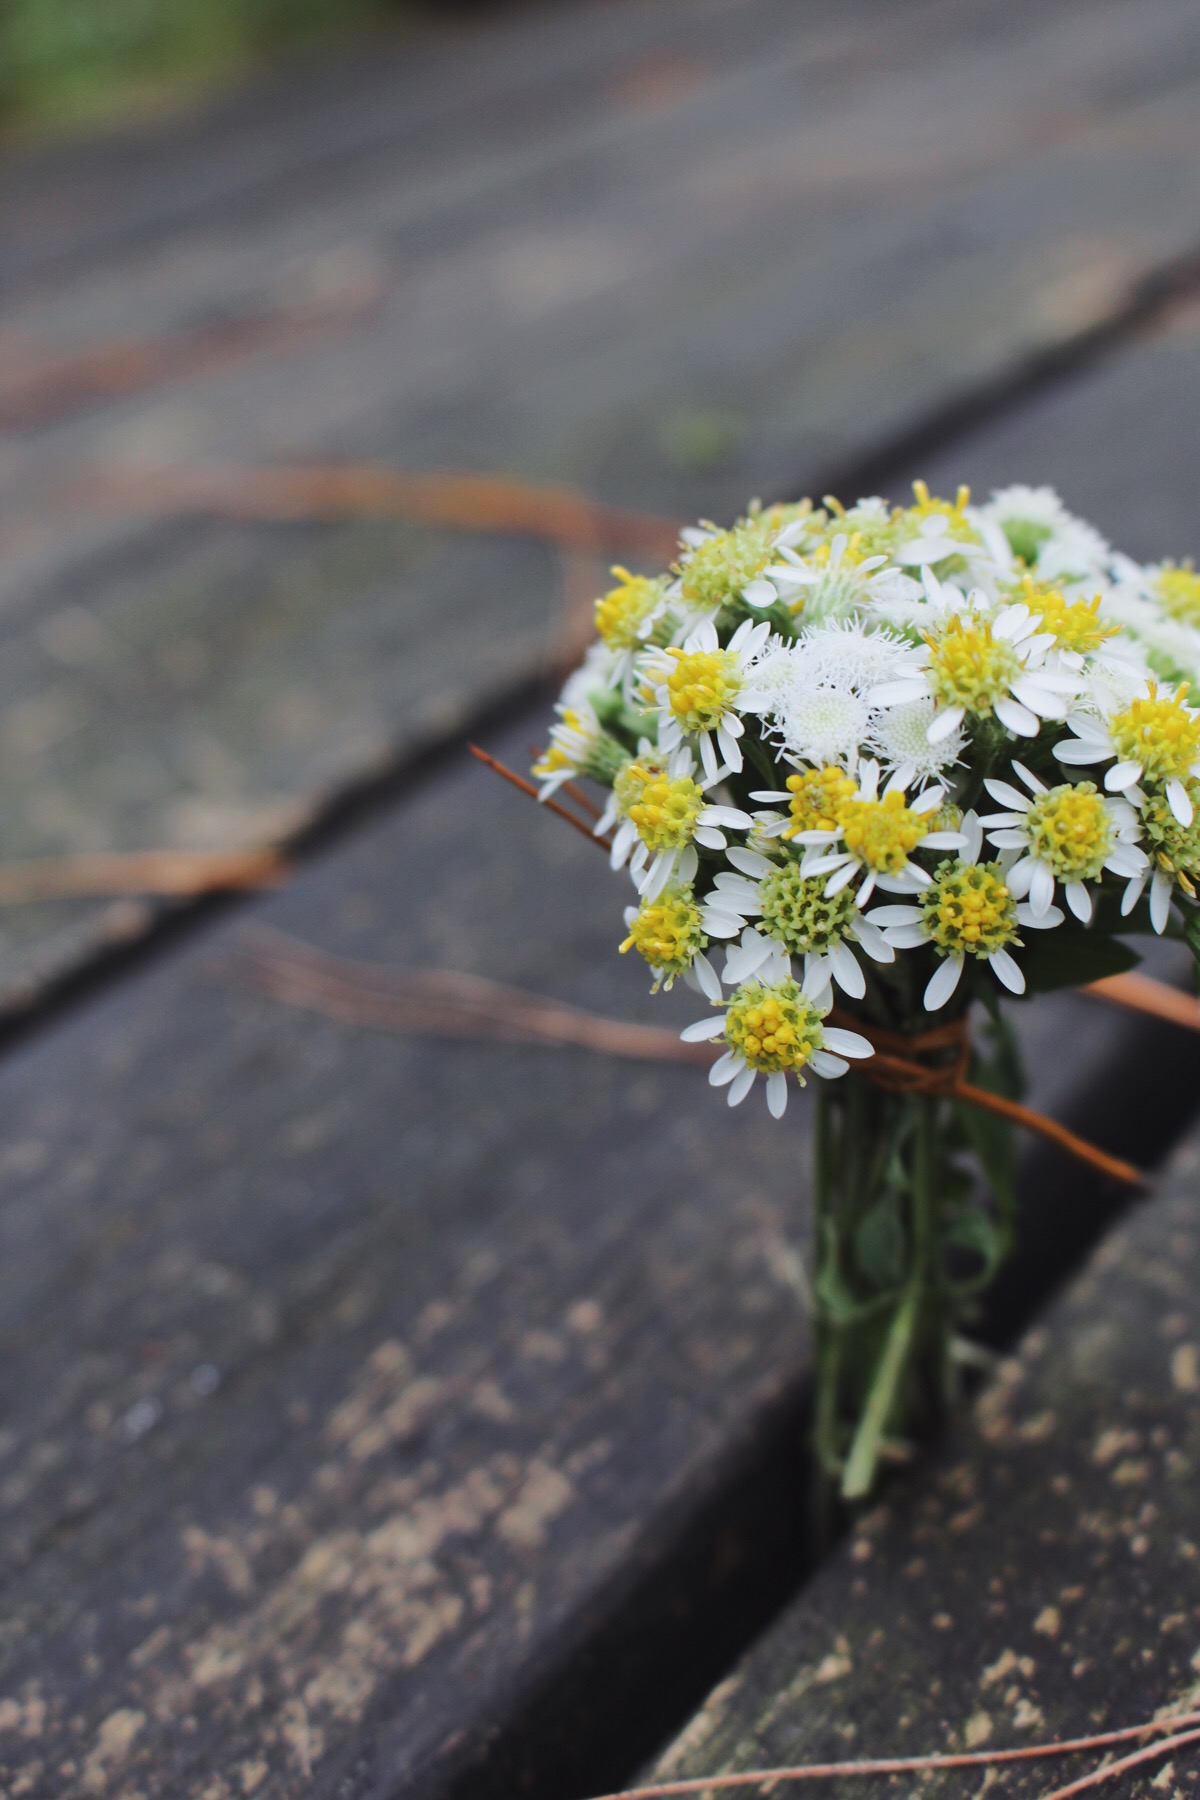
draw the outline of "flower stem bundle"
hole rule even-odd
[[[974,506],[967,489],[944,501],[918,484],[909,507],[871,500],[755,506],[727,531],[706,523],[683,532],[676,564],[656,576],[614,569],[614,587],[596,602],[597,640],[566,684],[548,748],[533,768],[543,799],[584,778],[604,791],[595,831],[634,887],[618,949],[644,958],[656,990],[683,981],[708,1005],[682,1036],[715,1044],[710,1081],[736,1106],[761,1082],[770,1114],[783,1116],[792,1087],[819,1077],[815,1180],[816,1458],[826,1495],[857,1501],[871,1492],[881,1463],[954,1402],[962,1322],[1012,1245],[1015,1223],[1011,1121],[1022,1078],[1001,1001],[1120,974],[1138,960],[1129,936],[1170,932],[1200,946],[1200,575],[1188,564],[1137,565],[1044,489],[1011,487]]]

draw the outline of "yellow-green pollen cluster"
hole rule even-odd
[[[773,531],[766,519],[762,516],[739,523],[731,529],[706,538],[692,552],[681,571],[681,589],[683,597],[690,607],[706,610],[723,605],[736,598],[747,584],[760,575],[770,560]]]
[[[600,638],[614,651],[636,648],[645,641],[644,626],[660,603],[666,584],[663,578],[654,579],[632,574],[619,564],[611,570],[619,583],[595,602],[595,625]]]
[[[1195,897],[1200,878],[1200,781],[1192,779],[1184,784],[1193,808],[1193,823],[1185,827],[1176,818],[1165,798],[1161,796],[1151,796],[1141,810],[1142,822],[1159,866],[1174,876],[1189,897]]]
[[[910,854],[929,829],[926,820],[906,805],[902,794],[896,789],[876,799],[851,800],[844,803],[839,810],[839,822],[845,847],[858,862],[878,873],[896,875],[903,870]]]
[[[840,767],[832,765],[819,769],[811,769],[788,776],[786,786],[791,797],[789,803],[790,821],[782,834],[784,840],[794,838],[800,831],[817,830],[831,831],[837,828],[842,808],[857,793],[857,783]]]
[[[968,485],[959,485],[953,503],[933,495],[924,480],[913,481],[914,505],[905,509],[895,509],[892,515],[893,525],[903,527],[919,527],[930,517],[939,516],[948,535],[965,542],[980,543],[979,533],[966,516],[965,509],[970,504],[971,491]]]
[[[1164,564],[1153,584],[1154,591],[1165,611],[1171,616],[1193,627],[1200,627],[1200,576],[1188,560],[1181,565]]]
[[[926,929],[932,942],[946,954],[985,957],[1015,940],[1017,929],[1016,901],[1004,881],[999,864],[970,864],[957,860],[940,864],[931,886],[925,890],[919,901]]]
[[[939,635],[926,637],[930,650],[929,679],[934,697],[944,706],[961,706],[974,716],[990,715],[996,701],[1008,692],[1021,667],[1016,651],[1010,643],[995,636],[990,622],[953,616]]]
[[[1031,852],[1064,882],[1099,880],[1115,834],[1111,814],[1095,783],[1084,781],[1077,784],[1061,784],[1034,798],[1025,816],[1025,828]]]
[[[699,783],[689,776],[670,777],[664,764],[656,759],[626,763],[613,785],[619,811],[633,823],[643,843],[653,853],[682,848],[692,841],[698,816],[708,803]]]
[[[654,989],[663,984],[669,989],[677,975],[689,967],[697,954],[704,950],[707,942],[701,923],[701,914],[691,887],[671,886],[653,901],[643,899],[620,948],[621,954],[635,948],[651,968],[660,973]]]
[[[1093,651],[1119,631],[1118,624],[1104,622],[1099,617],[1100,594],[1095,595],[1092,599],[1068,601],[1061,590],[1048,586],[1041,586],[1027,579],[1014,597],[1026,604],[1037,619],[1040,631],[1052,635],[1058,648],[1085,654]]]
[[[1183,779],[1189,774],[1192,764],[1200,760],[1200,718],[1193,717],[1183,704],[1184,687],[1173,695],[1160,696],[1153,683],[1148,696],[1136,699],[1110,722],[1111,740],[1120,760],[1142,763],[1145,780],[1164,782],[1173,779]]]
[[[671,710],[685,732],[696,733],[716,728],[741,691],[742,679],[738,655],[727,650],[688,652],[673,648],[669,653],[676,664],[667,678],[668,702]]]
[[[830,897],[825,896],[826,877],[802,877],[798,863],[789,862],[774,869],[760,885],[763,928],[794,954],[820,953],[844,939],[859,915],[849,886]]]
[[[823,1042],[822,1017],[807,999],[793,979],[769,988],[754,982],[740,988],[727,1008],[723,1038],[730,1048],[741,1055],[750,1067],[761,1073],[800,1072]]]

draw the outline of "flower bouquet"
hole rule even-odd
[[[1049,490],[1013,486],[974,506],[966,489],[944,501],[916,483],[914,504],[756,504],[729,530],[706,524],[682,532],[678,562],[656,577],[614,570],[616,585],[595,604],[598,639],[566,683],[547,750],[534,767],[543,798],[586,777],[607,791],[595,831],[635,889],[620,949],[645,959],[656,991],[682,979],[708,1006],[683,1038],[713,1041],[710,1081],[738,1106],[758,1087],[773,1118],[784,1115],[792,1084],[818,1077],[812,1289],[816,1318],[816,1460],[827,1491],[853,1501],[870,1493],[882,1455],[934,1418],[955,1395],[964,1316],[1010,1247],[1014,1228],[1012,1117],[1022,1118],[1019,1066],[1000,1000],[1094,981],[1132,966],[1128,933],[1173,931],[1200,945],[1200,712],[1189,703],[1200,676],[1200,578],[1189,565],[1142,566],[1117,553]]]

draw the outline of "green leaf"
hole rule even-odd
[[[1013,1235],[1007,1221],[996,1217],[978,1207],[964,1208],[951,1222],[946,1234],[948,1245],[977,1257],[980,1265],[974,1273],[954,1283],[955,1292],[961,1295],[976,1292],[989,1285],[999,1267],[1011,1250]]]
[[[1132,947],[1119,940],[1100,934],[1064,926],[1051,930],[1029,932],[1025,939],[1025,949],[1019,959],[1030,994],[1083,985],[1130,970],[1140,962],[1140,956]]]
[[[905,1264],[906,1238],[899,1212],[899,1195],[893,1191],[885,1193],[860,1220],[854,1238],[855,1262],[864,1279],[875,1289],[895,1288],[902,1280]]]

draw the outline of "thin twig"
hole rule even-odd
[[[158,851],[87,855],[0,865],[0,905],[59,898],[122,895],[194,896],[213,891],[259,888],[277,883],[286,868],[282,853],[275,847],[259,847],[245,850],[212,852]]]
[[[1200,1032],[1200,1005],[1195,996],[1137,971],[1129,971],[1086,985],[1081,991],[1107,1002]]]
[[[522,792],[538,801],[543,806],[572,825],[593,843],[607,850],[611,847],[611,840],[596,835],[589,824],[575,816],[552,797],[544,797],[533,783],[518,774],[472,742],[468,747],[471,754]]]
[[[955,1769],[984,1767],[1085,1753],[1133,1741],[1154,1732],[1176,1732],[1179,1726],[1200,1725],[1200,1713],[1192,1713],[1080,1738],[993,1750],[892,1758],[877,1758],[825,1763],[799,1764],[651,1784],[601,1796],[595,1800],[671,1800],[675,1797],[766,1785],[770,1783],[924,1773]],[[1043,1800],[1061,1800],[1133,1765],[1200,1738],[1200,1731],[1191,1731],[1168,1738],[1085,1778],[1084,1783],[1047,1794]]]
[[[1066,1800],[1099,1785],[1142,1764],[1200,1740],[1200,1730],[1192,1730],[1166,1739],[1159,1743],[1145,1748],[1111,1764],[1102,1765],[1085,1776],[1045,1795],[1042,1800]],[[1175,1724],[1181,1721],[1170,1721]]]
[[[326,954],[274,930],[257,927],[242,933],[234,965],[244,980],[276,1000],[352,1024],[419,1034],[572,1045],[634,1060],[710,1065],[718,1053],[711,1044],[685,1042],[670,1030],[602,1017],[566,1003],[547,999],[481,977],[450,970],[377,970]]]
[[[568,488],[495,475],[409,472],[369,464],[298,467],[91,471],[77,492],[81,499],[106,508],[155,513],[196,513],[269,521],[339,520],[362,517],[397,517],[462,530],[523,535],[584,551],[621,550],[664,562],[676,553],[679,528],[677,522],[594,502]]]

